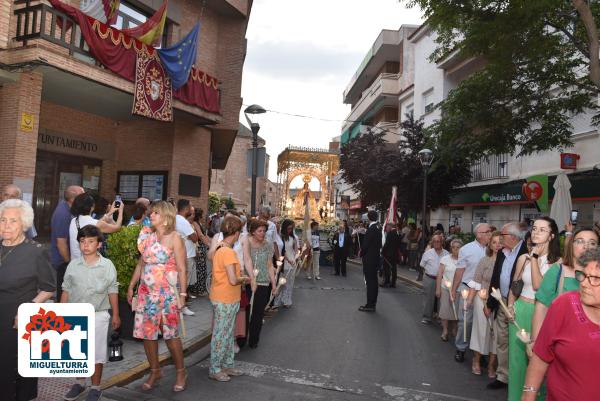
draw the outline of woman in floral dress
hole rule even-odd
[[[185,303],[186,293],[179,290],[187,288],[185,247],[181,238],[175,230],[176,209],[166,201],[159,201],[151,206],[150,220],[153,228],[143,227],[138,240],[138,248],[141,254],[140,260],[132,276],[128,291],[128,299],[131,304],[135,287],[139,280],[135,313],[134,330],[133,337],[144,340],[144,347],[151,370],[149,377],[142,385],[142,389],[147,391],[156,386],[161,377],[158,355],[158,335],[160,330],[171,353],[176,369],[176,381],[172,391],[178,392],[184,390],[187,376],[184,366],[182,346],[178,328],[180,316],[180,309]]]

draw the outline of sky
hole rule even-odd
[[[243,105],[239,120],[247,125],[243,112],[247,105],[257,104],[270,111],[256,117],[261,127],[259,135],[266,140],[267,152],[270,156],[269,178],[276,183],[277,177],[277,155],[289,145],[326,148],[332,138],[341,134],[342,122],[350,113],[350,106],[342,103],[343,92],[363,59],[382,29],[397,29],[403,24],[422,24],[421,12],[417,9],[406,9],[405,1],[391,0],[254,0],[247,32],[248,45],[243,74],[242,89]],[[298,114],[314,118],[300,118],[279,113]],[[319,118],[333,121],[322,121],[315,118]]]

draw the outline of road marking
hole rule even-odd
[[[242,370],[245,375],[257,379],[264,378],[274,380],[279,380],[288,383],[325,390],[364,396],[383,401],[480,401],[475,399],[455,395],[382,384],[376,383],[364,383],[359,380],[353,380],[351,384],[344,385],[330,375],[307,372],[294,369],[288,369],[270,365],[258,364],[242,361],[236,361],[236,368]],[[207,369],[210,361],[204,360],[197,365]]]

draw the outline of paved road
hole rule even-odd
[[[166,375],[161,386],[148,393],[139,393],[141,379],[125,387],[107,390],[107,398],[117,400],[222,400],[226,401],[269,400],[383,400],[387,401],[436,400],[506,400],[506,391],[486,391],[487,377],[471,375],[468,362],[461,364],[454,362],[452,345],[439,341],[440,327],[420,325],[421,290],[401,284],[397,289],[384,289],[380,291],[377,313],[371,314],[359,312],[356,308],[365,301],[364,285],[359,266],[350,266],[349,277],[345,279],[324,273],[320,282],[314,282],[297,277],[293,309],[283,310],[265,324],[259,348],[252,350],[243,350],[237,357],[237,367],[243,369],[247,376],[232,379],[231,383],[218,383],[207,379],[206,349],[186,358],[189,374],[189,386],[185,392],[176,395],[169,390],[174,380],[173,366],[163,368]]]

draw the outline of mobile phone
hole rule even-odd
[[[576,210],[572,210],[571,213],[571,224],[576,225],[577,225],[578,213],[578,211]]]
[[[119,208],[121,205],[122,199],[120,195],[118,193],[115,198],[115,202],[114,203],[116,208]]]

